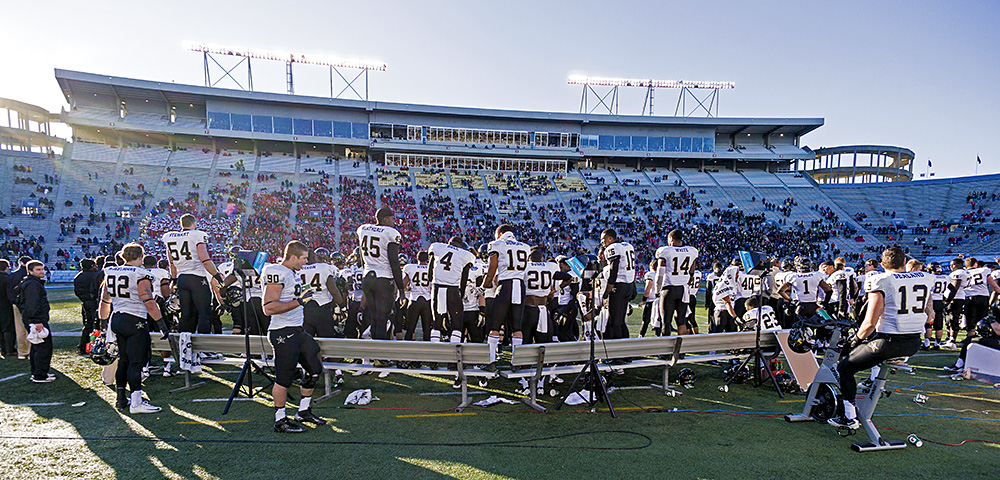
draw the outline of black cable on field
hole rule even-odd
[[[0,440],[109,441],[131,441],[181,443],[256,444],[294,444],[317,445],[338,445],[448,447],[486,447],[547,449],[590,450],[612,451],[617,450],[642,450],[652,445],[652,439],[648,436],[638,432],[619,430],[605,430],[601,431],[582,432],[524,439],[487,442],[450,443],[426,442],[394,442],[327,440],[293,441],[258,439],[199,439],[179,437],[169,438],[134,436],[99,436],[63,437],[41,436],[0,436]],[[617,447],[613,446],[545,445],[529,445],[528,443],[585,436],[602,435],[619,434],[642,438],[641,445]]]

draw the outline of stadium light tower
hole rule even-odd
[[[293,67],[294,63],[327,66],[330,70],[330,86],[331,98],[338,98],[349,89],[362,100],[368,100],[368,74],[369,70],[384,71],[388,68],[385,63],[342,59],[324,55],[298,54],[280,51],[270,51],[192,42],[186,42],[185,49],[203,54],[205,86],[213,87],[228,76],[242,90],[253,91],[251,59],[278,61],[286,63],[286,81],[288,94],[294,94]],[[241,57],[240,61],[230,68],[225,68],[215,59],[215,55]],[[231,73],[245,62],[247,66],[246,89]],[[334,71],[347,85],[334,96]],[[210,71],[210,61],[224,72],[213,83]],[[360,70],[349,82],[340,69]],[[353,85],[363,76],[364,78],[364,94],[363,97]]]
[[[583,85],[580,113],[590,113],[602,106],[611,114],[618,115],[618,87],[642,87],[647,89],[643,107],[642,115],[646,115],[647,107],[650,116],[653,116],[654,92],[656,88],[676,88],[681,90],[675,110],[674,116],[688,116],[702,109],[709,117],[718,116],[719,91],[735,88],[735,82],[717,81],[695,81],[673,80],[638,79],[599,77],[591,77],[575,75],[569,77],[568,84]],[[689,113],[686,108],[687,97],[691,97],[697,104]],[[611,87],[604,95],[599,94],[593,87],[596,86]],[[699,98],[693,89],[704,89],[709,91],[703,98]],[[591,94],[597,101],[591,110],[588,105]]]

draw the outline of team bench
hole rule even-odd
[[[495,377],[495,373],[480,370],[477,366],[487,364],[489,360],[489,346],[485,344],[462,344],[402,341],[318,338],[321,359],[376,359],[390,362],[391,366],[379,366],[338,361],[324,361],[325,394],[316,399],[317,403],[337,394],[332,388],[331,371],[339,369],[345,370],[450,376],[458,376],[461,386],[462,402],[459,409],[469,406],[467,377]],[[239,335],[212,335],[196,334],[191,336],[191,349],[196,352],[212,352],[227,355],[238,355],[246,352],[245,336]],[[250,354],[256,364],[270,367],[274,364],[269,360],[260,360],[260,356],[273,356],[272,347],[265,336],[250,336]],[[172,334],[170,340],[153,339],[153,350],[170,350],[175,352],[179,334]],[[241,365],[245,362],[242,358],[204,358],[200,361],[204,365]],[[397,362],[436,363],[445,368],[431,369],[425,366],[420,368],[403,368],[396,366]],[[178,392],[193,389],[205,383],[192,384],[190,372],[184,372],[185,386],[171,391]]]
[[[728,333],[620,339],[595,342],[594,357],[600,361],[598,368],[602,371],[633,368],[662,367],[662,385],[658,384],[652,386],[672,396],[680,393],[669,386],[669,368],[677,364],[725,360],[742,356],[738,351],[753,348],[756,344],[756,332]],[[500,374],[507,378],[529,378],[529,398],[526,403],[539,411],[546,411],[537,402],[536,394],[538,382],[543,376],[552,375],[577,374],[590,358],[590,342],[575,342],[531,344],[519,346],[513,352],[511,364],[517,371],[504,371]],[[765,348],[778,347],[778,340],[772,332],[762,332],[760,345]],[[617,364],[608,364],[610,360]]]

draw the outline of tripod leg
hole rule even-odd
[[[251,361],[250,363],[248,358],[248,363],[245,363],[236,381],[232,391],[226,403],[222,412],[223,415],[227,414],[240,388],[243,383],[245,377],[250,369]]]
[[[771,370],[766,358],[762,352],[758,350],[757,353],[758,358],[758,362],[767,367],[764,370],[764,375],[769,378],[780,398],[784,398],[784,393],[781,387],[776,378]],[[759,378],[758,381],[762,384],[766,381],[764,378]],[[760,369],[758,369],[758,374],[760,373]]]
[[[583,368],[570,385],[565,395],[562,396],[559,402],[556,407],[557,411],[564,404],[567,397],[573,393],[574,393],[574,389],[577,384],[586,374],[589,368],[589,364]]]
[[[598,369],[595,361],[590,364],[591,371],[594,376],[593,380],[600,386],[601,392],[612,417],[616,418],[617,416],[609,396],[603,377],[601,377],[599,369]]]

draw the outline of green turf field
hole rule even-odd
[[[957,444],[970,438],[1000,442],[1000,390],[974,381],[953,382],[938,368],[955,360],[956,352],[921,353],[910,360],[918,369],[915,375],[900,373],[889,378],[894,394],[881,400],[876,421],[888,439],[903,440],[910,431],[924,439],[924,447],[859,454],[848,448],[852,442],[868,440],[864,433],[841,439],[833,427],[817,423],[786,424],[781,415],[802,409],[804,394],[779,399],[772,390],[737,384],[725,394],[717,389],[723,382],[722,367],[694,364],[698,379],[694,388],[675,398],[644,387],[658,381],[659,369],[633,370],[613,380],[620,389],[610,394],[620,417],[568,407],[543,415],[521,404],[468,409],[457,415],[452,409],[460,401],[447,379],[406,375],[347,377],[346,391],[370,387],[378,398],[368,409],[343,409],[344,394],[314,407],[315,413],[330,420],[329,425],[288,437],[272,433],[273,411],[268,400],[236,402],[228,415],[220,415],[224,402],[192,400],[226,398],[236,377],[236,368],[226,367],[206,371],[207,386],[189,392],[170,394],[184,379],[153,376],[145,385],[149,398],[165,410],[158,414],[129,417],[113,410],[114,393],[101,384],[96,364],[75,355],[76,338],[56,337],[54,369],[59,378],[52,384],[32,384],[26,376],[5,379],[28,371],[27,361],[0,359],[0,423],[0,478],[194,479],[219,478],[530,478],[864,478],[947,479],[996,478],[1000,444],[973,442],[960,446],[937,445],[929,441]],[[53,305],[53,331],[78,329],[79,304],[67,301]],[[486,390],[514,399],[515,381],[492,380]],[[929,396],[925,405],[912,402],[917,392]],[[551,409],[557,400],[544,396],[541,403]],[[638,311],[630,321],[637,335]]]

